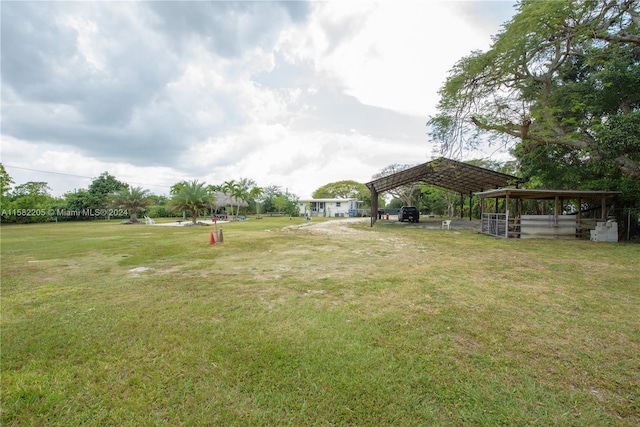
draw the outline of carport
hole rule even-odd
[[[517,186],[524,181],[517,177],[442,157],[431,161],[375,180],[365,184],[371,191],[371,227],[375,224],[378,216],[374,214],[378,209],[378,196],[383,193],[392,189],[415,182],[420,182],[460,193],[461,199],[461,205],[464,205],[464,198],[467,194],[472,201],[473,193],[510,186]],[[464,214],[461,208],[461,219]],[[470,208],[470,221],[472,210]]]

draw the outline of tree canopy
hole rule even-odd
[[[403,206],[413,206],[415,196],[419,193],[421,184],[418,182],[407,184],[388,191],[388,194],[401,201]],[[372,179],[376,179],[391,175],[413,167],[416,165],[402,164],[391,164],[382,169],[381,171],[373,175]]]
[[[368,188],[363,184],[353,180],[343,180],[326,184],[318,188],[312,193],[312,197],[316,199],[325,198],[358,198],[358,200],[363,200],[370,197]]]
[[[105,208],[108,204],[110,195],[129,186],[125,183],[120,181],[106,171],[94,178],[88,189],[88,206],[85,207],[96,209]]]
[[[7,195],[11,189],[11,186],[14,182],[6,170],[3,164],[0,162],[0,197]]]
[[[459,155],[464,148],[488,142],[511,149],[524,166],[523,173],[546,180],[549,164],[571,166],[571,170],[590,174],[589,184],[601,187],[620,186],[624,182],[640,180],[640,29],[639,0],[577,1],[566,0],[549,2],[523,0],[517,6],[518,12],[495,38],[488,52],[475,52],[457,62],[441,90],[437,116],[430,117],[431,135],[446,154]],[[580,188],[588,182],[572,182]]]

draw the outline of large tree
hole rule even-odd
[[[8,195],[9,191],[11,190],[11,186],[14,182],[13,180],[7,172],[3,164],[0,162],[0,201],[4,201],[3,197]]]
[[[111,194],[128,187],[126,183],[120,181],[106,171],[96,178],[94,178],[88,189],[88,194],[89,196],[88,201],[89,205],[84,208],[99,209],[107,208]]]
[[[518,12],[494,39],[491,49],[486,52],[475,52],[459,61],[454,67],[440,92],[439,113],[430,119],[431,135],[441,146],[445,153],[460,155],[463,148],[486,142],[501,143],[507,148],[518,147],[516,154],[525,160],[529,154],[539,155],[550,147],[555,151],[553,158],[573,157],[578,164],[610,176],[618,172],[628,179],[640,180],[640,21],[638,10],[640,0],[619,0],[543,1],[523,0],[517,6]],[[608,170],[601,169],[605,165],[611,166]]]
[[[387,193],[391,195],[395,198],[401,200],[402,204],[406,206],[413,206],[414,200],[417,194],[419,193],[421,184],[418,181],[413,183],[407,184],[387,191]],[[400,164],[391,164],[382,169],[382,170],[373,176],[372,179],[377,179],[397,173],[415,166],[416,165]]]
[[[51,190],[47,182],[35,181],[30,181],[23,184],[17,185],[12,193],[12,197],[15,199],[29,197],[36,199],[45,197],[50,195],[49,193]]]
[[[277,210],[274,203],[274,199],[283,193],[281,187],[274,185],[270,185],[263,188],[262,201],[263,211],[266,213],[272,212],[276,212]]]
[[[72,211],[79,212],[89,208],[91,204],[92,197],[86,189],[81,188],[72,192],[68,192],[64,194],[64,198],[66,203],[66,209]],[[77,216],[73,219],[93,219],[93,216],[88,215],[86,216]]]
[[[367,197],[370,198],[368,188],[364,184],[351,180],[343,180],[326,184],[320,187],[313,192],[312,197],[317,199],[322,198],[358,198],[358,200],[362,200]]]
[[[15,215],[5,219],[9,222],[29,223],[46,221],[49,217],[49,210],[58,203],[50,194],[51,189],[47,182],[35,181],[30,181],[15,186],[9,198],[3,196],[3,210],[13,210]],[[4,202],[7,198],[9,202],[6,206]]]

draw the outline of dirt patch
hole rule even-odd
[[[152,269],[148,267],[137,267],[129,270],[129,272],[134,273],[139,273],[147,271]]]
[[[369,222],[370,218],[348,218],[350,219],[324,221],[320,222],[315,222],[311,221],[304,223],[285,227],[284,230],[295,229],[302,229],[314,234],[336,235],[351,234],[365,234],[361,231],[348,226],[354,224]]]
[[[285,227],[284,230],[292,229],[307,230],[311,233],[316,234],[333,235],[350,234],[348,235],[359,234],[366,234],[371,238],[371,233],[365,233],[361,230],[349,226],[355,224],[369,223],[371,218],[350,218],[346,219],[317,222],[310,221],[305,223]],[[442,229],[442,220],[436,219],[423,220],[419,223],[398,222],[395,216],[387,220],[377,220],[391,222],[395,225],[403,227],[410,227],[426,229]],[[450,226],[449,231],[462,230],[480,230],[480,220],[456,219],[452,219]]]

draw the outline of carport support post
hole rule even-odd
[[[460,219],[463,219],[464,215],[464,193],[460,193],[461,199],[460,198],[461,203],[460,212]]]
[[[578,198],[578,207],[576,217],[579,224],[581,221],[581,215],[582,199],[580,198]]]
[[[469,216],[469,220],[472,221],[472,207],[473,193],[471,192],[469,193],[470,207]]]
[[[507,192],[505,199],[505,238],[507,238],[508,240],[509,234],[509,222],[510,204],[509,193]]]
[[[484,218],[485,199],[482,197],[481,196],[479,201],[480,203],[480,213],[481,229],[481,233],[484,233],[485,229],[484,226],[484,222],[485,216]],[[486,230],[490,229],[489,228],[487,222],[487,226]]]
[[[372,228],[377,219],[378,207],[378,194],[375,188],[371,187],[370,192],[371,190],[371,226]]]

